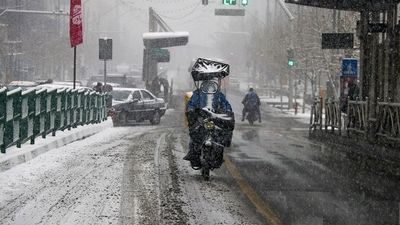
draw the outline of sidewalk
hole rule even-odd
[[[299,104],[298,110],[296,115],[295,110],[296,109],[285,109],[281,110],[281,109],[267,104],[267,102],[280,102],[280,97],[272,98],[270,98],[266,96],[260,96],[261,106],[261,110],[263,111],[271,114],[271,116],[278,117],[284,117],[297,119],[295,120],[304,124],[309,124],[310,122],[311,110],[311,106],[309,105],[305,105],[305,111],[306,112],[302,113],[302,106],[303,100],[301,99],[297,99],[297,103]],[[288,99],[285,95],[282,100],[282,101],[287,103]]]
[[[108,120],[102,123],[91,125],[80,126],[74,129],[63,131],[58,131],[55,137],[49,135],[45,138],[47,139],[37,138],[35,144],[30,146],[29,142],[25,143],[19,149],[15,146],[11,147],[7,149],[6,154],[0,154],[0,172],[5,171],[15,166],[26,162],[46,152],[66,145],[76,141],[84,139],[93,135],[100,132],[106,128],[112,126],[111,120]]]

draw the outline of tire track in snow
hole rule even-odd
[[[119,201],[120,197],[114,194],[115,191],[119,192],[120,180],[118,180],[118,171],[122,169],[122,164],[124,153],[128,145],[134,137],[143,132],[153,129],[152,127],[143,128],[127,128],[117,129],[109,128],[100,134],[76,143],[71,144],[62,148],[53,150],[32,160],[25,165],[21,165],[0,175],[0,182],[11,175],[15,176],[20,175],[30,174],[30,179],[23,184],[19,185],[17,190],[8,191],[9,197],[1,197],[0,206],[0,224],[80,224],[86,220],[81,218],[87,218],[86,223],[95,223],[106,220],[118,220],[118,213],[114,213],[115,219],[110,218],[103,213],[115,204],[110,201]],[[43,164],[55,163],[51,166]],[[34,171],[26,171],[33,167]]]

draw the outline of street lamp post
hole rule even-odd
[[[294,32],[294,20],[295,18],[285,4],[283,0],[276,0],[276,1],[280,6],[283,10],[287,16],[289,20],[290,24],[290,38],[289,49],[294,49],[294,45],[293,41],[294,37],[293,38]],[[289,86],[288,107],[289,109],[293,108],[293,80],[292,78],[293,74],[292,67],[290,66],[288,66],[288,80]]]

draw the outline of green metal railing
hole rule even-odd
[[[46,89],[22,91],[21,89],[16,89],[12,91],[8,91],[4,88],[0,90],[0,147],[1,153],[5,153],[8,147],[15,145],[20,148],[22,143],[30,141],[30,144],[34,144],[36,138],[40,136],[45,139],[48,134],[55,136],[57,131],[69,130],[83,125],[100,123],[107,119],[107,115],[106,102],[107,94],[102,94],[91,91],[79,90],[73,90],[69,88],[59,89]]]

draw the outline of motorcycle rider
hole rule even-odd
[[[190,139],[189,142],[189,151],[183,159],[190,161],[193,168],[197,167],[201,167],[200,157],[201,153],[198,146],[202,144],[198,140],[202,140],[203,130],[196,125],[206,116],[203,109],[206,109],[215,114],[224,114],[231,118],[229,121],[221,121],[213,120],[223,130],[219,136],[223,139],[223,146],[229,147],[231,142],[233,129],[234,129],[234,116],[231,105],[224,95],[220,90],[220,77],[208,77],[201,80],[202,81],[197,80],[196,89],[194,91],[187,104],[186,113],[188,121]],[[207,93],[203,87],[207,87],[208,84],[215,84],[218,83],[218,87],[208,87],[208,89],[218,88],[211,93]],[[215,167],[217,168],[223,164],[223,152],[220,153],[218,161],[220,164]]]
[[[258,115],[259,121],[261,124],[261,118],[260,107],[261,103],[259,97],[256,92],[255,92],[253,87],[249,87],[249,92],[247,93],[242,101],[242,103],[244,106],[242,112],[242,121],[244,121],[246,114],[250,109],[254,109],[256,110]]]

